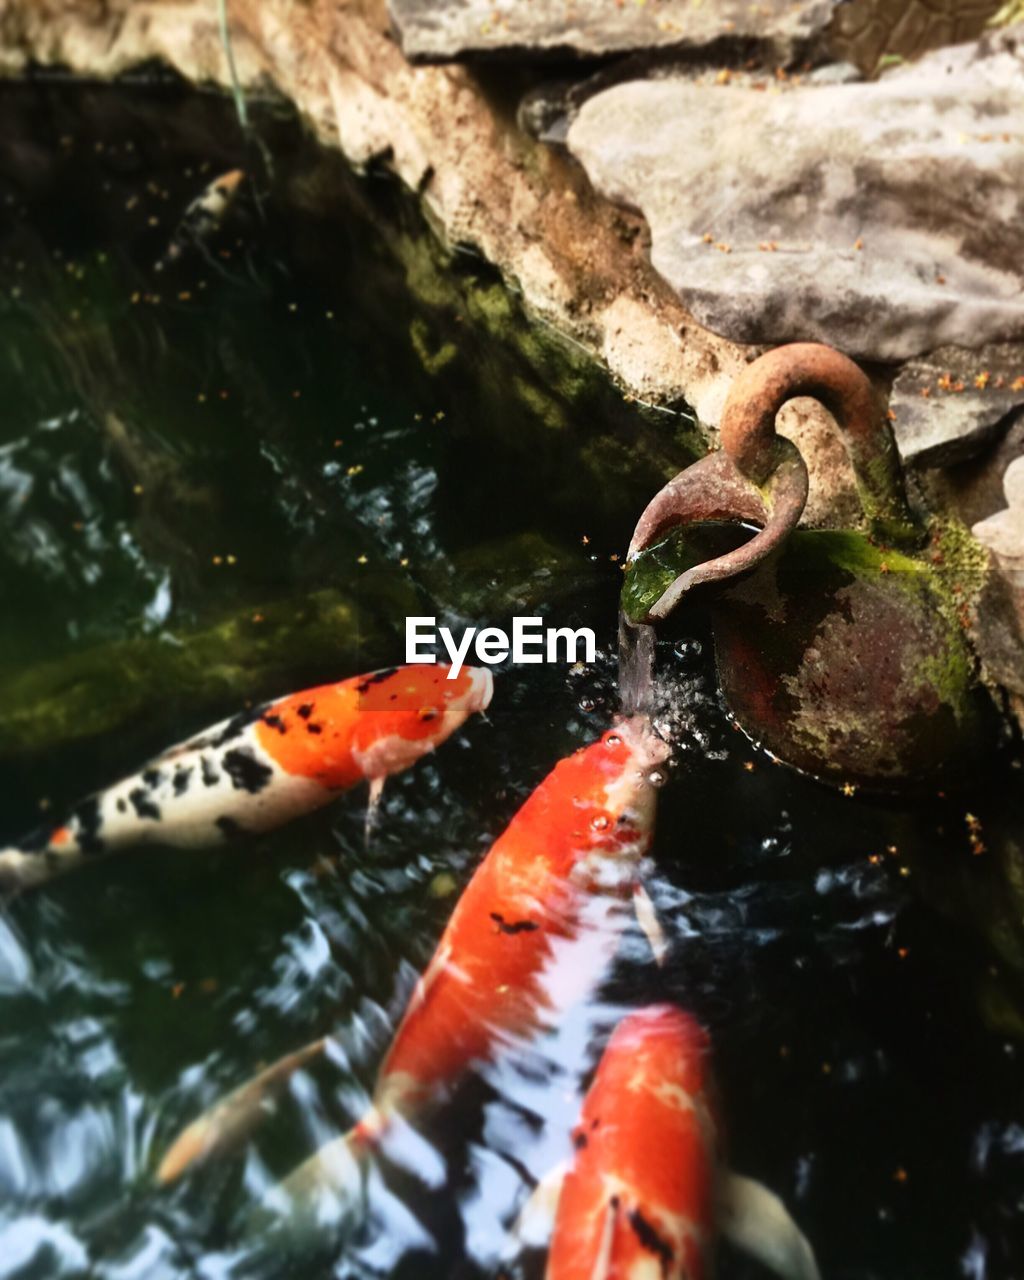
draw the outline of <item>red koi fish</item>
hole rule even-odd
[[[776,1196],[755,1182],[722,1171],[708,1060],[709,1039],[693,1016],[662,1004],[625,1017],[608,1042],[573,1134],[574,1158],[561,1180],[546,1274],[547,1280],[711,1280],[715,1237],[724,1233],[787,1280],[817,1280],[818,1272],[811,1247]],[[542,1194],[552,1197],[550,1184]]]
[[[0,889],[14,889],[39,884],[91,857],[145,842],[193,848],[268,830],[329,803],[339,794],[365,780],[371,784],[371,804],[375,803],[386,777],[404,770],[447,739],[470,715],[487,707],[494,689],[489,669],[465,668],[450,681],[445,666],[412,665],[384,670],[293,694],[248,710],[167,751],[139,772],[78,805],[64,824],[0,852]]]
[[[653,834],[657,767],[668,755],[666,745],[651,735],[647,722],[638,716],[606,732],[601,739],[560,762],[534,791],[487,854],[468,884],[410,1001],[379,1073],[370,1111],[350,1133],[327,1145],[281,1184],[286,1199],[297,1204],[336,1192],[344,1202],[359,1185],[359,1160],[381,1140],[395,1119],[407,1120],[454,1085],[471,1064],[489,1063],[512,1037],[528,1035],[540,1028],[552,1007],[550,977],[558,950],[587,932],[599,934],[599,950],[606,958],[613,952],[623,914],[622,897],[635,886]],[[245,1086],[184,1132],[165,1157],[157,1179],[170,1182],[193,1161],[225,1149],[224,1133],[238,1133],[238,1100]]]

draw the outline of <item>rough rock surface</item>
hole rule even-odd
[[[1017,576],[1018,585],[1024,586],[1024,457],[1018,457],[1007,468],[1003,479],[1006,508],[975,524],[973,530],[976,537],[984,545]]]
[[[898,447],[904,462],[922,466],[944,465],[971,455],[1011,426],[1024,412],[1024,345],[998,344],[975,351],[957,347],[943,347],[904,366],[894,382],[890,401]]]
[[[1018,456],[1009,465],[1003,477],[1006,507],[973,526],[973,533],[988,548],[999,572],[992,574],[982,604],[986,611],[986,621],[981,638],[981,650],[990,678],[1006,688],[1012,706],[1020,720],[1024,721],[1024,674],[1021,670],[1020,655],[1024,640],[1024,456]]]
[[[741,343],[820,339],[861,358],[883,361],[906,359],[948,342],[966,346],[1024,337],[1024,67],[1024,40],[1016,27],[987,42],[938,52],[869,84],[737,86],[715,77],[638,81],[614,87],[586,101],[569,130],[568,143],[600,193],[642,212],[651,228],[651,262],[702,324]]]
[[[867,74],[873,73],[885,55],[908,59],[918,57],[928,50],[964,42],[981,34],[990,18],[1000,9],[1002,0],[848,0],[837,7],[830,32],[830,47],[836,55],[853,63]]]
[[[558,53],[594,56],[645,50],[711,47],[718,40],[755,40],[779,59],[788,60],[806,50],[831,19],[836,0],[766,0],[753,6],[744,0],[718,0],[710,4],[694,4],[692,0],[651,0],[647,3],[617,0],[472,0],[390,0],[389,8],[404,54],[413,61],[444,61],[475,55],[501,53],[533,56]]]

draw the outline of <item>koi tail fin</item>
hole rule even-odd
[[[222,1157],[237,1149],[274,1110],[284,1088],[295,1073],[324,1054],[329,1046],[328,1039],[320,1039],[282,1058],[220,1100],[185,1128],[176,1138],[164,1156],[155,1174],[157,1185],[168,1186],[185,1174],[212,1159]]]
[[[719,1196],[719,1210],[718,1221],[720,1232],[734,1245],[756,1259],[784,1280],[820,1280],[820,1275],[812,1247],[795,1222],[779,1197],[757,1181],[727,1172],[723,1176]]]
[[[669,953],[670,947],[653,902],[643,884],[637,881],[633,889],[634,908],[637,921],[648,941],[656,965],[660,968],[664,967]]]
[[[349,1230],[364,1217],[366,1209],[366,1160],[376,1141],[382,1122],[373,1108],[367,1117],[346,1134],[327,1143],[272,1189],[264,1199],[263,1209],[271,1214],[289,1235],[307,1239],[326,1232],[338,1233]]]
[[[508,1233],[503,1260],[510,1263],[524,1248],[539,1248],[548,1246],[553,1233],[564,1180],[571,1163],[565,1160],[556,1165],[538,1182],[522,1206]]]

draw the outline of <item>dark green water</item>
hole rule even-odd
[[[362,795],[241,850],[128,856],[87,869],[0,915],[0,1277],[219,1277],[256,1271],[236,1226],[266,1185],[357,1116],[404,1001],[481,853],[556,759],[601,731],[614,707],[617,562],[636,514],[670,465],[688,460],[685,419],[644,420],[535,329],[468,252],[438,266],[422,228],[385,178],[356,181],[315,154],[293,122],[266,114],[260,126],[275,155],[274,180],[249,187],[206,254],[187,254],[171,272],[153,272],[183,207],[214,174],[251,161],[224,104],[175,92],[8,88],[0,92],[0,676],[0,842],[244,701],[400,660],[406,612],[483,625],[536,609],[560,624],[594,626],[603,647],[594,668],[532,667],[499,671],[492,712],[390,787],[372,852],[362,848]],[[670,998],[710,1026],[733,1162],[785,1196],[816,1248],[825,1277],[870,1280],[1024,1275],[1024,964],[1020,773],[1010,759],[960,794],[901,802],[839,795],[774,765],[731,728],[715,690],[706,623],[695,615],[659,646],[681,747],[661,804],[652,893],[674,944],[668,967],[655,971],[641,938],[629,938],[583,1033],[470,1080],[428,1126],[448,1173],[435,1191],[388,1167],[369,1222],[341,1255],[298,1267],[265,1258],[259,1274],[438,1278],[492,1275],[502,1233],[529,1181],[564,1155],[582,1080],[621,1007]],[[251,1151],[170,1194],[154,1194],[146,1178],[178,1127],[261,1064],[334,1030],[348,1063],[304,1075]],[[350,625],[311,632],[300,603],[327,591]],[[754,1266],[723,1250],[721,1275],[753,1278]],[[287,619],[267,651],[256,645],[275,608]],[[972,855],[965,813],[979,818],[987,852]],[[101,702],[100,720],[58,711]]]

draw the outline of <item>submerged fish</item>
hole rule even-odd
[[[179,258],[190,244],[202,246],[219,226],[233,201],[244,176],[243,171],[235,169],[217,177],[188,205],[163,256],[156,264],[156,270],[160,271]]]
[[[653,770],[667,757],[666,745],[652,736],[646,721],[638,717],[618,725],[593,744],[562,760],[532,793],[488,853],[468,884],[412,997],[378,1075],[371,1108],[356,1127],[305,1162],[279,1188],[278,1204],[305,1215],[332,1217],[335,1198],[339,1215],[358,1194],[361,1183],[360,1160],[381,1141],[395,1121],[407,1121],[457,1083],[470,1065],[490,1062],[511,1038],[532,1034],[552,1014],[555,996],[553,974],[559,952],[568,949],[569,966],[589,970],[578,975],[588,988],[601,976],[589,971],[594,955],[571,945],[586,932],[597,942],[597,964],[610,957],[653,834],[657,777]],[[191,1126],[170,1149],[158,1172],[158,1181],[169,1182],[188,1166],[187,1155],[226,1150],[238,1129],[238,1098],[262,1107],[265,1098],[243,1088]]]
[[[693,1017],[671,1006],[659,1005],[634,1013],[621,1022],[608,1042],[573,1133],[574,1156],[566,1172],[544,1182],[535,1196],[555,1212],[546,1280],[710,1280],[716,1236],[721,1233],[787,1280],[819,1280],[813,1250],[778,1198],[756,1182],[729,1173],[721,1167],[718,1127],[712,1104],[707,1035]]]
[[[196,848],[271,829],[331,802],[338,793],[369,780],[373,808],[387,776],[403,771],[448,738],[470,715],[487,707],[494,689],[489,669],[465,667],[457,678],[449,681],[445,665],[395,667],[297,693],[250,709],[165,752],[139,772],[78,805],[64,824],[0,852],[0,890],[37,885],[73,867],[82,860],[145,842]]]

